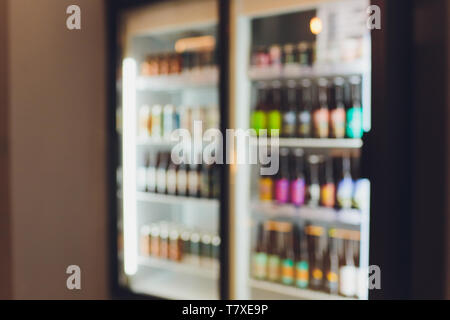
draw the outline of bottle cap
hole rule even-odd
[[[219,236],[215,235],[217,236],[213,236],[212,241],[212,245],[215,246],[219,246],[221,244],[221,240]]]
[[[305,87],[310,87],[311,85],[311,80],[307,79],[303,79],[301,82],[302,86]]]
[[[344,78],[342,77],[336,77],[334,80],[334,84],[337,86],[343,86],[345,82]]]
[[[211,242],[211,236],[209,234],[205,234],[201,237],[201,241],[205,244],[210,244]]]
[[[300,157],[304,156],[304,150],[301,148],[295,148],[293,152],[293,153],[296,157]]]
[[[320,162],[320,157],[317,155],[310,155],[309,158],[309,162],[312,164],[316,164]]]

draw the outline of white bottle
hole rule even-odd
[[[340,268],[339,275],[339,290],[341,295],[348,297],[354,297],[357,293],[358,274],[357,269],[354,262],[353,245],[350,239],[344,239],[344,249],[345,261],[344,259],[345,264]]]

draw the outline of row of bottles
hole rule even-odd
[[[328,157],[313,154],[306,156],[303,149],[297,148],[291,150],[287,148],[280,148],[280,157],[279,170],[277,174],[273,176],[260,176],[259,183],[259,197],[260,201],[273,201],[279,204],[292,204],[299,207],[305,205],[314,207],[319,206],[334,208],[349,209],[353,207],[360,210],[366,198],[365,193],[367,189],[364,184],[368,181],[364,179],[359,179],[358,158],[351,158],[348,154],[341,157]]]
[[[180,107],[176,107],[170,104],[164,106],[158,105],[151,106],[143,105],[139,110],[139,135],[144,137],[163,138],[168,139],[173,131],[181,128],[186,129],[192,134],[193,130],[194,121],[201,121],[203,130],[205,131],[211,128],[219,128],[219,111],[217,107],[199,107],[201,106],[191,107],[186,106]]]
[[[205,266],[210,266],[217,263],[219,257],[221,240],[219,236],[211,233],[188,228],[184,226],[163,221],[142,226],[140,232],[140,240],[141,254],[144,256],[149,256],[181,263],[191,264]]]
[[[307,66],[312,66],[315,61],[315,42],[309,42],[303,41],[296,44],[292,43],[288,43],[283,45],[274,44],[269,46],[257,46],[253,48],[251,56],[251,66],[261,68],[272,66],[277,67],[292,65]]]
[[[145,76],[165,75],[172,74],[178,74],[188,72],[194,72],[208,69],[217,66],[217,55],[216,50],[209,48],[208,49],[189,51],[185,51],[181,53],[171,52],[161,53],[148,55],[141,66],[141,74]]]
[[[201,163],[201,155],[199,154],[196,162],[201,164],[187,164],[184,160],[179,164],[175,164],[169,152],[162,152],[158,153],[150,153],[145,156],[145,165],[138,167],[137,175],[137,190],[154,193],[183,196],[197,197],[215,199],[219,198],[220,192],[220,169],[218,165],[212,164]]]
[[[337,294],[347,297],[361,297],[364,291],[364,276],[359,267],[359,231],[332,228],[328,229],[321,226],[306,224],[302,229],[292,223],[279,221],[266,221],[258,226],[257,237],[252,256],[252,277],[256,279],[275,282],[304,289],[324,291],[331,294]]]
[[[294,137],[305,138],[361,138],[363,134],[362,120],[361,78],[356,76],[349,79],[339,77],[332,79],[320,78],[315,81],[306,78],[300,81],[290,80],[285,83],[277,80],[268,84],[263,82],[258,83],[257,102],[251,116],[251,127],[260,135],[262,129],[266,129],[269,136],[273,134],[270,130],[278,130],[276,134],[288,138]]]

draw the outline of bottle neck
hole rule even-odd
[[[267,93],[265,89],[259,89],[258,94],[258,99],[256,109],[261,110],[263,110],[265,105],[266,105],[267,101]]]
[[[325,178],[327,183],[333,183],[333,179],[332,164],[332,160],[330,159],[328,159],[325,164]]]
[[[304,256],[307,256],[308,252],[308,239],[304,231],[303,230],[300,239],[300,254]]]
[[[272,109],[279,109],[281,104],[281,89],[279,88],[274,88],[272,91],[272,101],[271,105]]]
[[[310,174],[311,184],[319,184],[319,179],[318,168],[317,164],[310,164]]]
[[[352,107],[355,108],[360,108],[361,106],[361,88],[360,84],[353,84],[352,86],[351,93],[351,97]]]
[[[351,240],[344,240],[346,241],[345,250],[345,259],[346,265],[350,265],[353,266],[354,264],[353,247]]]
[[[318,89],[318,107],[321,108],[328,108],[328,88],[325,86],[320,86]]]
[[[329,248],[328,248],[330,256],[333,255],[337,255],[337,243],[336,245],[337,239],[335,238],[330,236],[328,241],[329,245]]]
[[[335,107],[336,109],[341,108],[345,108],[344,97],[344,90],[342,86],[336,86],[335,89]]]
[[[297,108],[297,95],[296,88],[294,87],[289,87],[287,90],[287,95],[286,110],[289,111],[295,111]]]
[[[303,87],[302,90],[302,103],[303,111],[311,112],[312,106],[312,100],[311,87],[309,86],[307,87]]]
[[[350,162],[350,158],[348,157],[344,157],[343,160],[343,177],[346,178],[350,177],[351,179]]]
[[[279,178],[287,178],[288,168],[288,160],[287,156],[281,156],[280,159],[279,176]]]
[[[304,173],[304,160],[302,156],[297,156],[295,162],[296,166],[295,164],[296,169],[295,174],[296,174],[298,178],[303,177]]]

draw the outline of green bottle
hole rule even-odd
[[[307,242],[307,238],[303,229],[300,237],[300,251],[298,255],[298,259],[296,263],[296,273],[295,271],[296,278],[295,285],[299,288],[306,289],[309,285],[309,258]]]
[[[346,126],[347,136],[350,138],[361,138],[363,133],[362,124],[362,108],[360,107],[353,107],[348,110],[347,111],[347,128]]]
[[[267,89],[261,85],[258,90],[257,97],[258,101],[254,110],[251,116],[251,128],[254,129],[258,137],[261,133],[261,130],[267,130],[267,111],[266,113],[267,105]]]
[[[283,242],[282,258],[281,265],[281,282],[286,285],[293,285],[295,281],[295,259],[294,246],[293,235],[292,231],[288,232],[283,232],[282,235],[284,241]]]
[[[351,87],[351,107],[347,111],[346,116],[347,122],[346,126],[347,138],[361,138],[363,134],[363,126],[362,128],[363,117],[361,99],[361,81],[359,77],[352,79]]]
[[[268,275],[268,256],[267,252],[270,239],[268,238],[269,234],[267,230],[266,231],[261,223],[258,228],[257,241],[253,254],[253,269],[252,273],[254,278],[261,280],[266,280]]]
[[[270,109],[267,121],[268,126],[267,126],[269,136],[279,136],[281,128],[282,123],[281,106],[281,85],[280,81],[274,81],[271,94]]]
[[[267,262],[268,266],[267,271],[268,269],[267,278],[270,281],[276,282],[279,282],[281,274],[281,262],[280,257],[276,254],[273,253],[268,255],[268,259]]]

